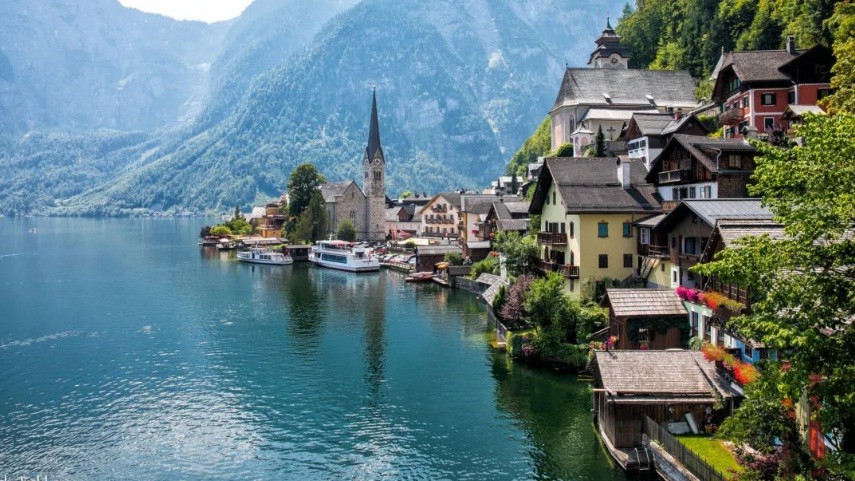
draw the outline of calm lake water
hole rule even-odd
[[[280,479],[621,480],[624,475],[614,469],[596,439],[591,424],[589,386],[572,378],[510,364],[487,346],[488,322],[484,307],[473,295],[432,286],[404,284],[402,276],[391,272],[355,275],[301,265],[267,268],[237,263],[231,256],[198,248],[196,237],[205,220],[0,219],[0,476],[47,475],[53,479]],[[35,224],[37,235],[26,232]]]

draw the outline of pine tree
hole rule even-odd
[[[595,151],[595,157],[605,157],[606,155],[605,137],[602,128],[601,124],[598,129],[598,132],[596,136]]]

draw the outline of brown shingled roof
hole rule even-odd
[[[608,288],[601,304],[610,305],[616,317],[646,317],[669,316],[684,316],[688,314],[682,302],[673,289],[668,288],[658,289],[634,288]]]

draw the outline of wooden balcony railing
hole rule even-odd
[[[566,233],[562,233],[544,232],[542,231],[538,233],[537,239],[539,244],[544,245],[567,245],[567,237]]]
[[[731,108],[719,115],[719,121],[724,125],[736,125],[740,124],[743,120],[747,112],[745,111],[748,109],[740,108]]]
[[[670,257],[670,250],[668,246],[646,245],[642,245],[642,254],[647,257],[660,258],[662,259]]]
[[[693,175],[692,171],[683,169],[679,169],[677,170],[673,170],[660,172],[658,176],[659,183],[662,184],[684,182],[689,182],[693,180]]]
[[[564,265],[562,268],[562,274],[565,278],[572,279],[580,279],[580,273],[579,266]]]
[[[580,278],[579,266],[575,265],[566,265],[544,260],[540,260],[538,267],[540,271],[545,273],[552,272],[560,272],[563,277],[570,279],[576,279]]]

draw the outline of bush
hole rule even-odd
[[[404,245],[408,249],[414,249],[416,246],[415,242],[411,240],[407,240]]]
[[[351,242],[356,240],[356,234],[355,227],[352,221],[345,219],[340,222],[335,236],[340,240],[347,241]]]
[[[554,157],[574,157],[574,149],[572,144],[568,143],[563,143],[565,144],[560,145],[555,152]]]
[[[463,264],[463,259],[461,253],[455,252],[447,252],[444,257],[444,261],[449,263],[450,265],[459,266]]]
[[[230,228],[224,225],[218,225],[210,228],[210,235],[215,236],[229,236],[233,234]]]
[[[470,273],[470,278],[474,280],[478,278],[481,274],[485,273],[497,275],[499,274],[499,261],[497,257],[488,256],[488,257],[473,264]]]

